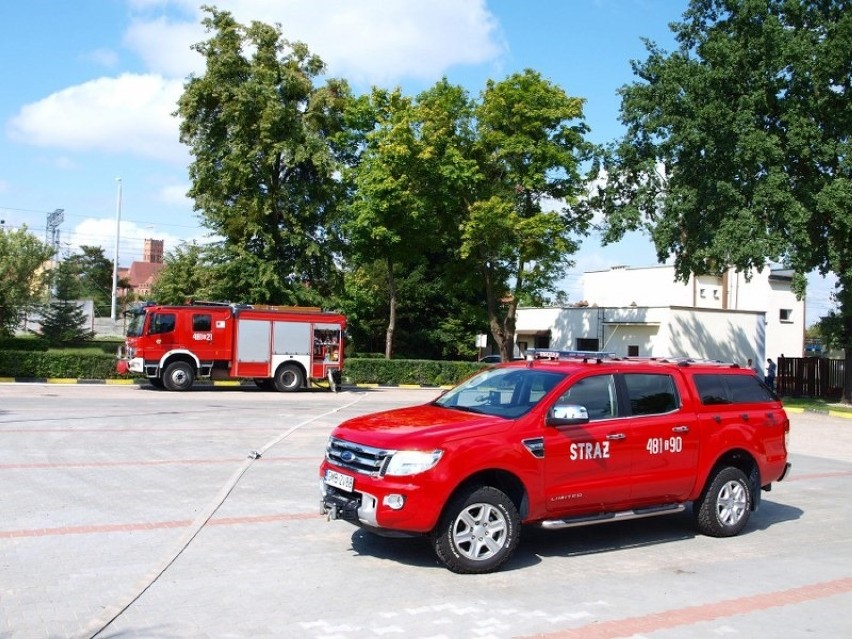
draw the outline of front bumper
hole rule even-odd
[[[325,469],[339,470],[334,466],[326,463],[320,469],[321,511],[331,519],[343,519],[357,525],[387,535],[392,534],[410,535],[427,533],[434,528],[447,497],[447,488],[445,482],[436,482],[429,472],[417,475],[418,483],[413,482],[412,477],[394,478],[384,477],[378,478],[354,473],[354,486],[351,492],[330,486],[324,481]],[[386,501],[398,502],[400,495],[403,501],[402,506],[392,507]]]

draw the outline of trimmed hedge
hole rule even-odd
[[[383,358],[352,358],[345,361],[344,376],[346,382],[352,384],[405,385],[440,386],[453,385],[487,366],[477,362],[437,361],[429,360],[387,360]],[[109,379],[122,377],[115,372],[115,355],[97,354],[96,349],[74,350],[55,350],[47,352],[12,350],[2,348],[0,352],[0,377],[31,378],[37,379],[48,378]]]
[[[100,354],[91,350],[83,351],[75,350],[42,352],[30,351],[13,351],[1,350],[0,355],[0,377],[33,378],[64,378],[87,379],[104,379],[120,377],[115,371],[115,355]]]
[[[351,358],[344,362],[344,377],[347,382],[355,384],[410,385],[440,386],[453,385],[485,367],[482,363],[468,362],[425,360],[389,360],[382,358]]]

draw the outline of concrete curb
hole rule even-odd
[[[97,379],[75,378],[34,378],[0,377],[0,383],[42,384],[65,385],[126,385],[151,386],[146,379],[139,378],[129,379]],[[454,387],[450,385],[436,386],[432,385],[392,384],[364,383],[366,384],[346,384],[345,387],[369,389],[386,388],[397,388],[405,390],[447,390]],[[248,387],[255,387],[254,381],[226,380],[202,380],[194,381],[197,386]]]

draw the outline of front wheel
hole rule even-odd
[[[275,388],[281,392],[292,392],[300,389],[304,384],[304,377],[302,371],[297,365],[292,364],[288,364],[280,367],[276,373],[274,380]]]
[[[433,546],[438,557],[452,572],[472,574],[493,572],[508,560],[518,544],[520,531],[520,517],[515,506],[506,494],[494,487],[480,486],[459,494],[449,504],[432,536]]]
[[[706,535],[716,537],[727,537],[734,536],[741,532],[748,521],[752,507],[752,497],[750,484],[744,472],[735,467],[724,467],[718,471],[702,494],[693,506],[694,517],[699,531]]]
[[[169,364],[166,368],[162,380],[165,388],[170,391],[187,391],[192,387],[195,375],[194,367],[186,362],[179,361]]]

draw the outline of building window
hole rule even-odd
[[[628,345],[627,354],[630,357],[638,357],[639,355],[639,346],[637,345]]]
[[[779,318],[781,322],[792,322],[792,309],[779,309]]]
[[[550,332],[542,335],[536,335],[534,338],[534,348],[539,349],[545,349],[550,348]]]
[[[599,343],[597,339],[589,338],[577,338],[576,342],[576,346],[577,350],[582,351],[588,351],[597,352],[599,349]]]

